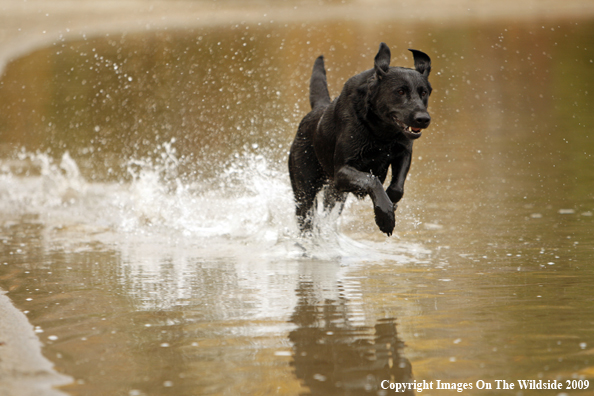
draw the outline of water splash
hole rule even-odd
[[[20,152],[15,161],[1,163],[0,184],[0,198],[4,204],[4,212],[31,213],[47,208],[52,208],[74,203],[78,197],[85,195],[88,191],[88,185],[82,176],[77,165],[68,152],[63,153],[59,164],[47,154],[41,153],[32,153]],[[37,174],[37,177],[20,177],[14,174],[13,168],[25,169],[26,174]]]
[[[214,176],[203,178],[181,173],[187,159],[179,157],[173,140],[156,146],[151,156],[130,159],[124,162],[125,176],[110,182],[97,182],[81,173],[78,162],[66,151],[58,161],[46,153],[20,153],[16,160],[0,162],[0,224],[6,226],[32,221],[43,226],[40,242],[45,251],[77,252],[100,249],[112,250],[119,263],[117,271],[127,293],[137,298],[139,309],[167,308],[187,304],[205,285],[200,286],[201,274],[214,268],[227,274],[225,279],[249,290],[257,284],[262,292],[254,294],[251,314],[263,316],[286,310],[287,299],[275,289],[274,280],[312,276],[324,285],[334,285],[347,271],[368,263],[398,265],[416,262],[428,252],[419,245],[391,240],[387,242],[357,241],[343,233],[337,213],[319,217],[314,237],[300,237],[294,216],[294,203],[286,169],[266,156],[247,149],[222,164]],[[216,292],[224,294],[225,286],[220,284]],[[323,286],[324,291],[336,288]]]
[[[17,166],[28,169],[23,176],[14,171],[15,164],[3,163],[0,175],[0,197],[4,203],[3,217],[35,214],[48,229],[85,229],[102,241],[117,244],[124,234],[128,238],[139,237],[135,243],[187,240],[202,246],[200,254],[210,257],[232,257],[245,261],[292,259],[335,261],[346,263],[385,260],[408,262],[411,256],[411,245],[391,244],[388,251],[381,244],[355,241],[339,231],[339,220],[337,212],[322,218],[318,223],[315,238],[299,238],[294,217],[294,205],[289,181],[285,170],[262,154],[246,149],[222,165],[214,177],[203,179],[181,174],[180,169],[186,159],[178,157],[174,140],[157,145],[152,156],[130,159],[124,163],[128,179],[102,183],[85,180],[77,163],[67,151],[58,162],[46,153],[19,153]]]
[[[187,237],[270,238],[273,225],[291,224],[292,220],[286,215],[287,207],[291,205],[289,187],[282,174],[271,166],[264,156],[246,152],[224,165],[216,176],[207,180],[186,180],[178,174],[181,161],[177,157],[172,141],[161,145],[157,159],[147,158],[128,160],[127,171],[132,178],[128,191],[127,201],[119,205],[128,209],[129,213],[123,227],[128,231],[153,229],[174,230]]]

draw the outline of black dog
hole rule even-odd
[[[374,61],[374,68],[363,72],[349,79],[338,97],[331,102],[328,90],[323,56],[318,57],[315,62],[310,82],[310,102],[312,110],[301,122],[290,151],[289,170],[296,203],[296,213],[299,227],[303,234],[311,231],[314,205],[318,193],[325,185],[324,208],[329,211],[337,204],[343,205],[349,191],[360,198],[369,194],[373,202],[376,223],[382,232],[391,235],[395,226],[394,212],[403,194],[404,183],[411,164],[413,141],[421,136],[421,130],[428,127],[431,119],[427,111],[428,99],[432,89],[428,79],[431,68],[430,58],[423,52],[412,49],[415,69],[389,66],[391,56],[389,48],[382,42]],[[393,167],[390,186],[384,192],[383,185],[389,166]]]

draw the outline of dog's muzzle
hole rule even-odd
[[[419,128],[406,125],[406,124],[399,119],[394,115],[393,114],[392,118],[395,123],[400,127],[402,128],[402,131],[405,136],[409,139],[414,140],[420,138],[422,134],[422,129],[424,128]]]
[[[403,132],[407,138],[411,139],[412,140],[420,138],[422,134],[422,129],[420,128],[414,128],[410,126],[406,127]]]

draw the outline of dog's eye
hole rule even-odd
[[[399,95],[405,95],[406,93],[406,91],[405,90],[401,88],[402,89],[398,89],[397,92]]]
[[[421,93],[421,97],[426,97],[428,94],[428,92],[426,91],[422,91]]]

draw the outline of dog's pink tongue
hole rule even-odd
[[[417,133],[419,133],[421,130],[421,128],[415,128],[411,127],[411,130]]]

